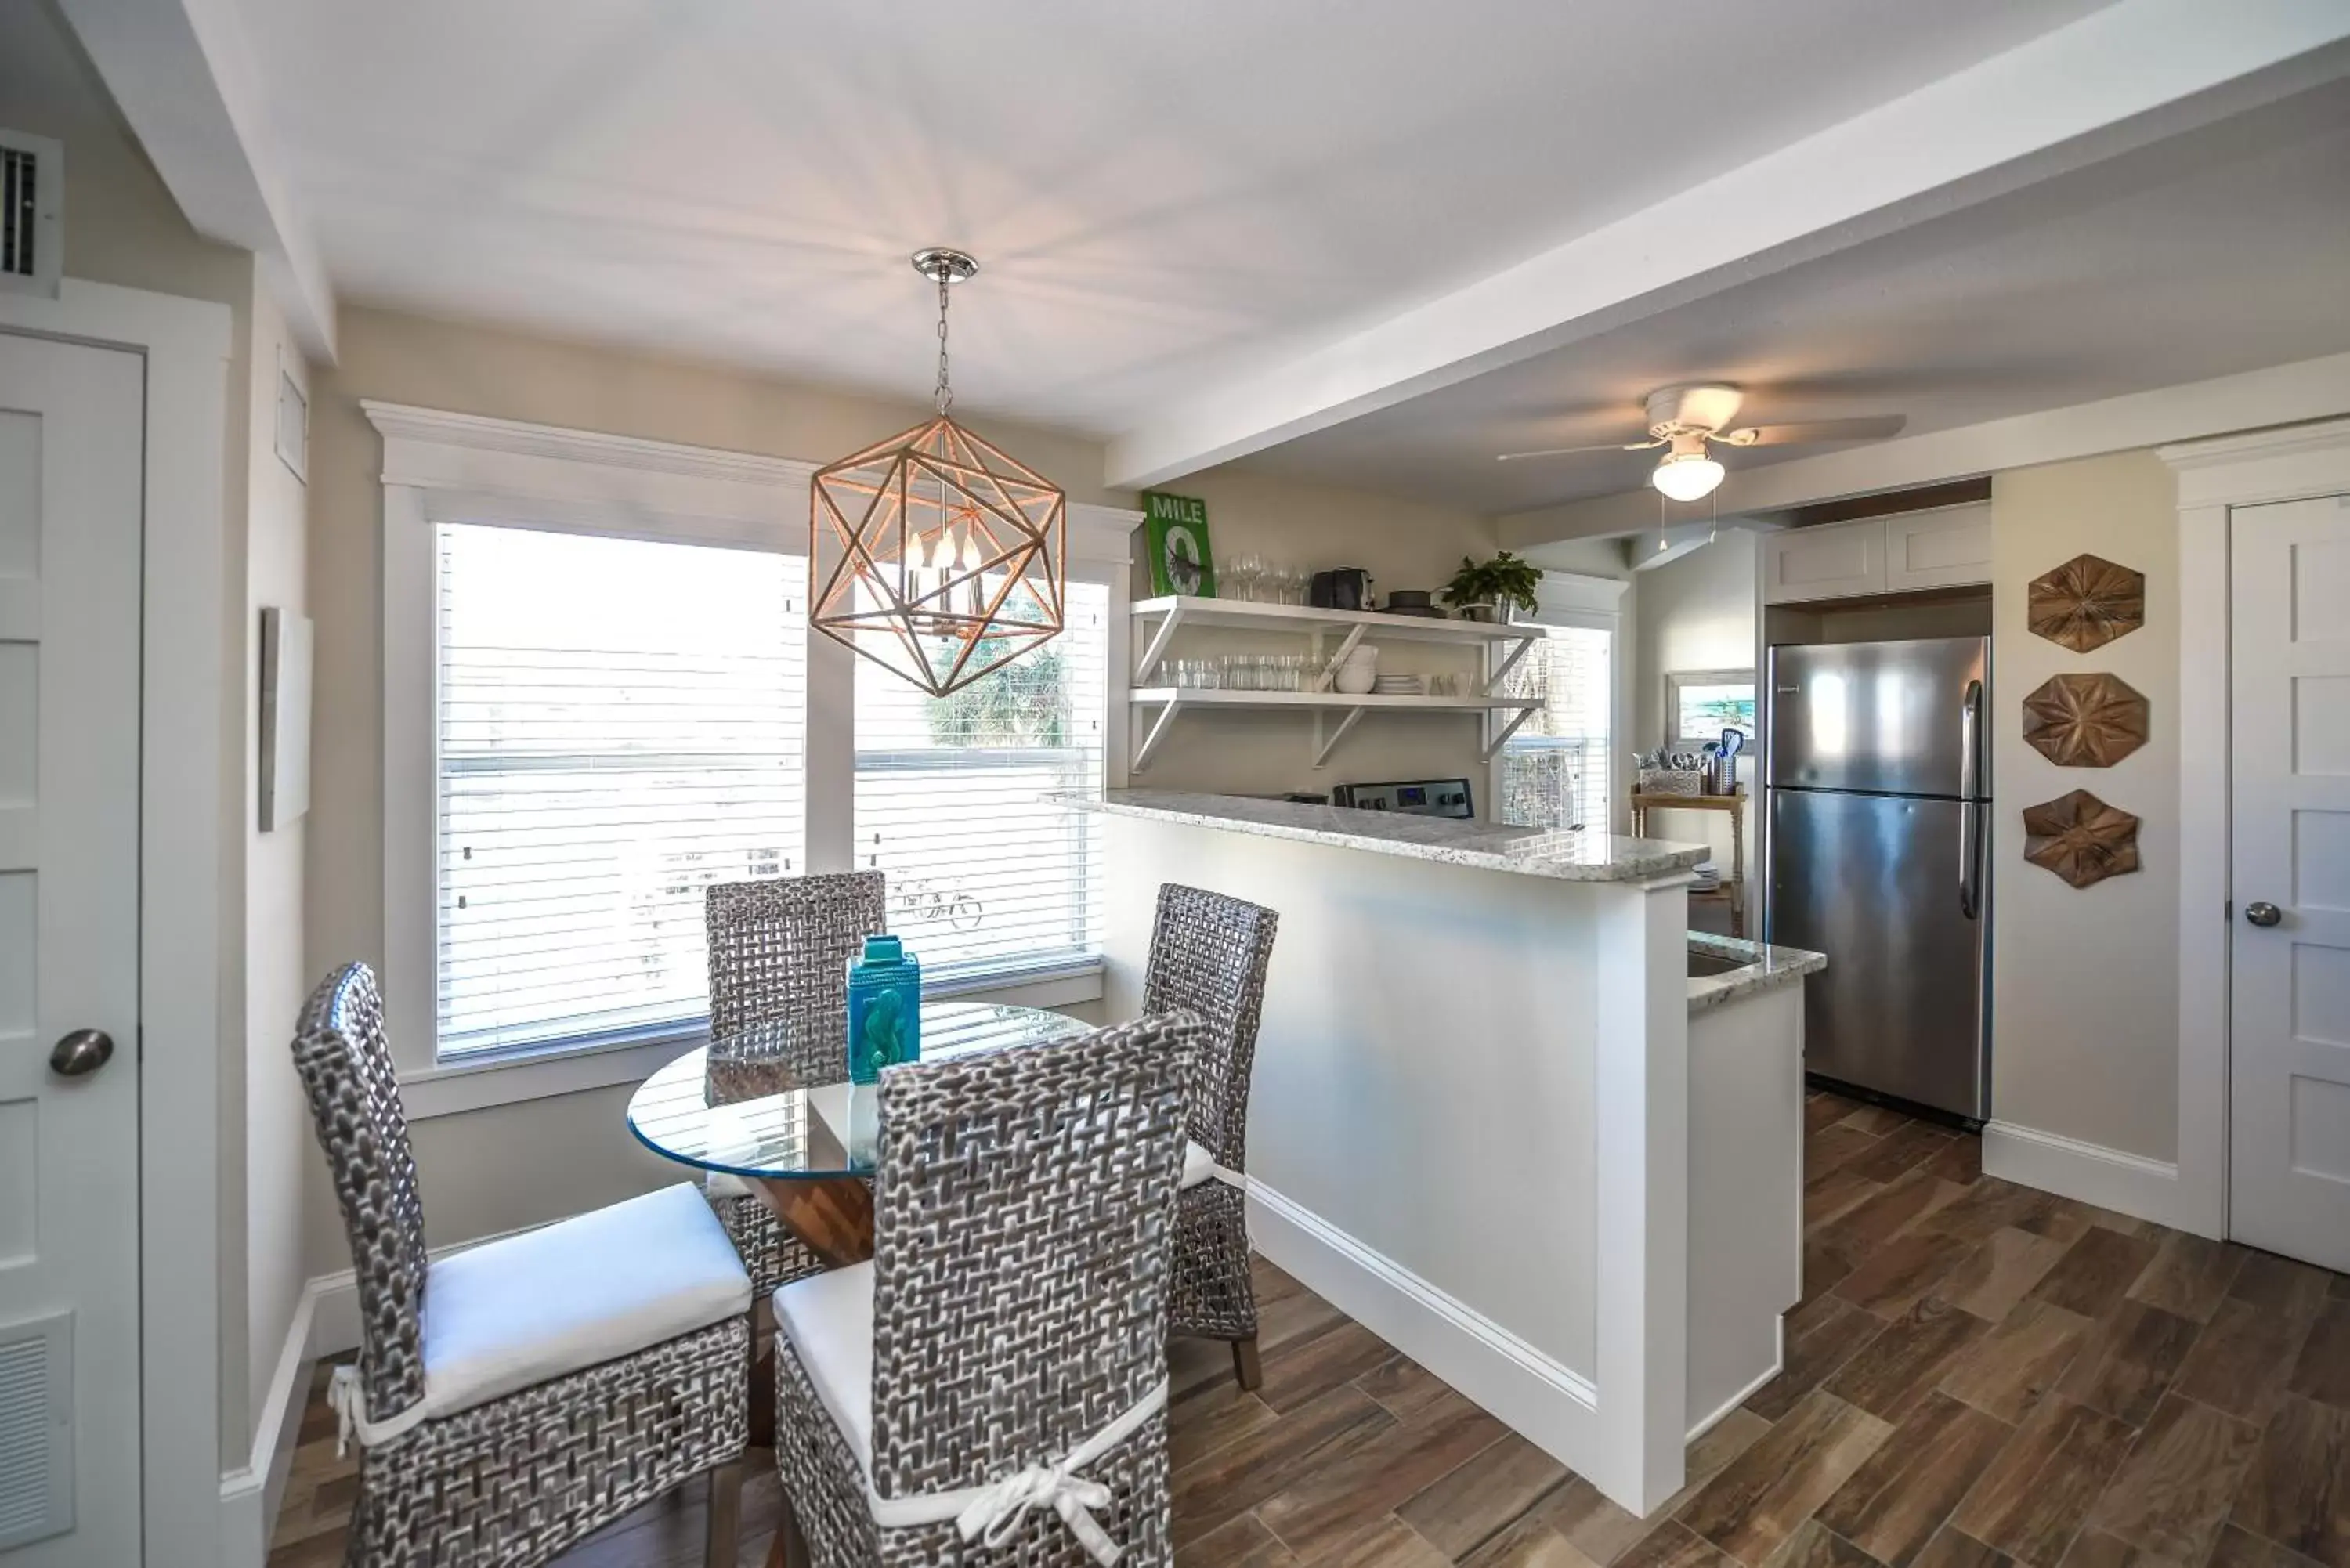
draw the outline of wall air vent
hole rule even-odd
[[[0,1326],[0,1557],[10,1556],[14,1548],[68,1532],[75,1526],[73,1456],[74,1452],[71,1316],[67,1314]]]
[[[63,151],[61,144],[52,140],[0,129],[0,290],[54,297],[58,294],[62,242]]]

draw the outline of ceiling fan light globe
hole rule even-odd
[[[1723,465],[1700,451],[1697,452],[1677,452],[1663,458],[1651,473],[1650,482],[1657,490],[1669,498],[1679,502],[1694,502],[1712,493],[1726,476]]]

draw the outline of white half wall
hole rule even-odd
[[[1173,879],[1263,904],[1282,915],[1254,1063],[1248,1172],[1285,1200],[1415,1277],[1440,1282],[1451,1295],[1582,1377],[1596,1378],[1592,1266],[1594,1249],[1595,896],[1587,886],[1209,829],[1109,818],[1109,913],[1105,1009],[1110,1017],[1137,1017],[1158,885]],[[1458,985],[1425,983],[1449,972]]]

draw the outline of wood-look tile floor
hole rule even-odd
[[[1260,1266],[1263,1386],[1253,1395],[1236,1389],[1222,1345],[1178,1345],[1172,1424],[1174,1525],[1184,1568],[2350,1568],[2350,1279],[2235,1246],[2210,1242],[1981,1176],[1974,1139],[1830,1095],[1807,1101],[1805,1302],[1788,1318],[1784,1373],[1691,1448],[1690,1486],[1649,1521],[1637,1520],[1270,1264]],[[338,1565],[355,1468],[337,1459],[321,1380],[304,1426],[270,1568]],[[624,1521],[562,1559],[563,1568],[689,1568],[700,1563],[703,1502],[699,1482]],[[743,1563],[756,1566],[775,1520],[777,1480],[756,1463],[745,1493]]]

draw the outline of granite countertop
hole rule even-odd
[[[1688,981],[1690,1012],[1695,1012],[1718,1006],[1734,1000],[1800,981],[1804,976],[1825,969],[1828,960],[1821,953],[1694,931],[1686,937],[1690,950],[1722,959],[1745,961],[1744,966],[1716,974],[1690,976]]]
[[[1146,790],[1112,791],[1102,797],[1059,796],[1071,808],[1387,854],[1469,867],[1585,882],[1631,881],[1683,870],[1711,855],[1705,846],[1579,831],[1565,832],[1239,796]]]

